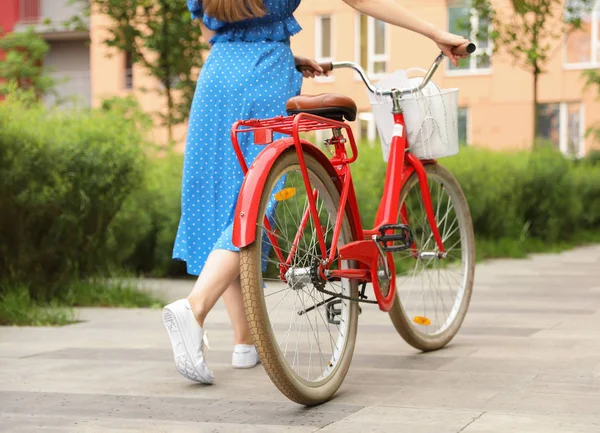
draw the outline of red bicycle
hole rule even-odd
[[[437,350],[447,344],[459,330],[469,306],[474,276],[475,247],[471,215],[464,195],[454,176],[434,160],[420,160],[412,153],[407,137],[401,103],[403,97],[425,87],[445,56],[440,54],[417,89],[376,89],[359,66],[348,61],[322,65],[325,69],[352,68],[360,75],[370,91],[393,99],[394,129],[384,187],[373,229],[363,229],[350,167],[360,154],[350,127],[344,120],[355,121],[357,105],[348,97],[332,94],[293,97],[287,103],[288,115],[271,119],[238,121],[232,128],[232,142],[245,175],[236,210],[232,243],[241,249],[241,279],[246,313],[261,360],[272,381],[288,398],[301,404],[316,404],[328,400],[341,385],[351,362],[356,339],[359,303],[373,303],[389,314],[396,329],[409,344],[423,351]],[[245,162],[238,140],[238,134],[254,133],[254,143],[266,146],[249,168]],[[331,130],[331,136],[324,144],[331,156],[300,136],[302,132]],[[470,44],[455,48],[455,53],[472,53],[476,46]],[[369,299],[365,293],[367,284],[372,284],[375,299]],[[286,134],[284,138],[274,140],[274,133]],[[346,150],[349,142],[351,155]]]

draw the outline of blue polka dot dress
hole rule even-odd
[[[230,140],[230,130],[233,123],[239,119],[267,118],[285,114],[285,103],[291,97],[300,94],[302,74],[295,70],[294,58],[290,49],[289,38],[302,29],[292,15],[301,0],[264,0],[268,12],[264,17],[226,24],[203,14],[201,0],[188,0],[188,6],[194,18],[201,18],[207,27],[217,32],[211,41],[212,49],[199,77],[190,114],[185,153],[182,184],[181,217],[174,247],[173,258],[186,261],[188,274],[199,275],[210,252],[216,249],[239,251],[232,243],[232,229],[235,206],[243,179],[243,175]],[[251,134],[241,134],[240,145],[248,162],[252,161],[264,147],[253,144]]]

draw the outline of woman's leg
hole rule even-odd
[[[209,255],[202,271],[197,280],[191,293],[187,298],[198,323],[203,327],[205,319],[208,313],[214,306],[219,299],[239,276],[239,253],[231,251],[218,249],[212,251]],[[241,291],[239,298],[240,305],[239,308],[243,313],[243,306],[241,302]]]
[[[253,341],[245,313],[242,295],[240,278],[238,277],[232,282],[223,295],[223,299],[232,324],[234,335],[234,345],[243,344],[252,345]]]

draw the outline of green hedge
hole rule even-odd
[[[144,157],[139,145],[142,139],[131,123],[114,114],[93,111],[77,112],[48,111],[41,106],[28,104],[16,94],[0,104],[0,292],[16,286],[28,286],[32,298],[41,301],[55,298],[69,282],[107,271],[114,263],[108,251],[109,227],[127,197],[141,185],[144,165]]]
[[[138,273],[158,277],[186,275],[185,263],[172,260],[172,251],[180,215],[180,202],[183,156],[179,154],[170,154],[156,158],[147,158],[143,184],[129,196],[110,227],[110,246],[122,267]]]
[[[72,281],[105,274],[112,269],[152,276],[176,276],[185,274],[185,264],[170,259],[179,219],[182,155],[172,154],[157,156],[147,151],[139,144],[144,142],[135,119],[109,107],[106,112],[49,112],[38,106],[29,107],[13,98],[0,104],[0,282],[2,288],[10,286],[28,287],[32,299],[46,300],[54,297]],[[578,161],[567,160],[559,153],[544,149],[533,152],[496,152],[464,147],[460,154],[439,161],[454,173],[463,187],[470,205],[479,246],[485,246],[485,256],[525,254],[529,244],[548,248],[566,241],[580,242],[588,239],[587,233],[600,231],[600,165],[596,157]],[[352,168],[365,226],[372,225],[381,194],[386,167],[379,148],[361,144],[359,159]]]
[[[570,161],[559,153],[548,149],[541,149],[534,152],[497,152],[474,148],[462,148],[459,155],[438,161],[454,173],[464,190],[470,206],[478,243],[482,248],[480,257],[504,255],[523,256],[529,251],[548,249],[554,244],[585,241],[587,232],[600,230],[600,164],[594,164],[593,160]],[[170,260],[171,251],[178,223],[182,158],[179,154],[153,161],[150,167],[148,179],[149,187],[134,194],[123,209],[129,216],[121,220],[122,214],[117,219],[121,225],[120,232],[134,234],[143,226],[145,235],[142,242],[126,241],[126,245],[138,245],[136,252],[129,248],[126,263],[135,265],[136,269],[156,276],[179,275],[185,274],[185,267]],[[372,226],[381,194],[386,169],[379,148],[361,144],[359,159],[351,166],[364,226]]]
[[[563,157],[559,152],[545,148],[530,152],[497,152],[475,148],[462,148],[459,154],[452,157],[440,159],[439,163],[449,168],[459,181],[468,199],[476,234],[479,239],[500,243],[505,239],[535,239],[549,244],[574,239],[583,231],[600,231],[600,164],[595,163],[595,158],[572,161]],[[352,168],[359,200],[363,209],[363,224],[372,225],[381,193],[381,180],[386,173],[379,149],[363,145],[360,149],[360,157]]]

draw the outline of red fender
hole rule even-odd
[[[256,239],[256,225],[259,207],[259,198],[262,192],[271,169],[278,157],[286,150],[295,146],[293,137],[278,140],[268,145],[256,158],[248,170],[240,190],[234,216],[233,233],[232,242],[235,247],[242,248],[248,246]],[[301,140],[304,154],[309,154],[319,161],[330,174],[341,194],[342,181],[326,155],[308,141]],[[362,239],[362,230],[353,186],[350,187],[347,205],[351,211],[347,212],[347,217],[351,219],[351,225],[354,231],[353,235],[355,240]]]

